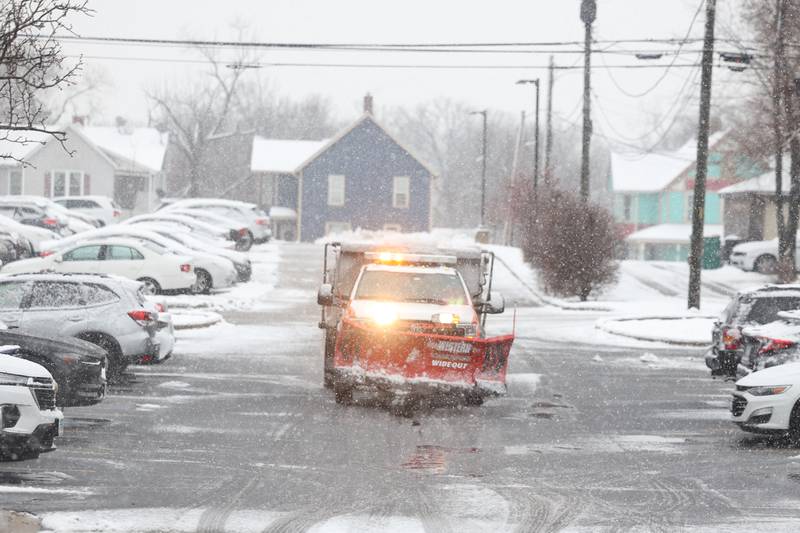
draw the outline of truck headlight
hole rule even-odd
[[[432,315],[432,322],[442,324],[458,324],[461,320],[459,316],[452,313],[439,313]]]
[[[370,311],[370,319],[376,324],[380,326],[389,326],[397,320],[397,313],[393,306],[385,305],[375,305]]]
[[[25,376],[21,376],[13,374],[5,373],[0,373],[0,385],[4,385],[25,386],[29,384],[29,378]]]
[[[792,387],[789,385],[781,385],[779,386],[768,386],[754,387],[749,389],[748,388],[746,392],[754,396],[766,396],[782,394],[786,391]]]

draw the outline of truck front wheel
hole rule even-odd
[[[335,399],[336,403],[343,405],[350,405],[353,400],[353,391],[351,386],[341,383],[335,383],[333,384]]]

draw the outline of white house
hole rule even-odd
[[[0,194],[26,194],[53,197],[68,195],[101,195],[113,198],[128,214],[151,211],[157,204],[155,190],[163,185],[162,166],[169,136],[153,128],[110,127],[82,126],[74,124],[66,128],[67,140],[63,145],[49,135],[25,134],[31,141],[23,144],[0,140],[0,155],[9,155],[13,157],[0,159]]]

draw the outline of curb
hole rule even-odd
[[[703,347],[707,346],[711,343],[710,339],[707,341],[698,342],[678,340],[653,336],[651,337],[620,332],[608,326],[611,323],[640,321],[651,320],[661,320],[665,321],[674,320],[701,319],[713,319],[717,317],[713,315],[703,315],[677,316],[674,315],[670,316],[649,316],[623,317],[604,319],[599,320],[595,322],[595,328],[606,333],[618,336],[646,342],[654,342],[679,346],[696,347]]]

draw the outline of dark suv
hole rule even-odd
[[[711,370],[713,376],[735,377],[744,352],[742,329],[746,326],[766,324],[778,320],[778,312],[800,309],[800,285],[769,285],[756,289],[738,292],[733,298],[714,325],[711,348],[706,355],[706,364]]]

